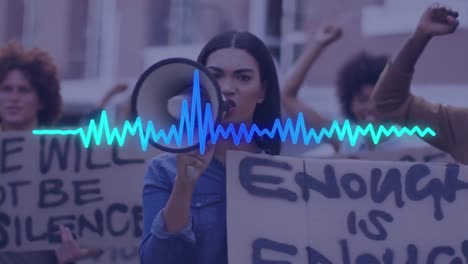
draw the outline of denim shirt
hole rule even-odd
[[[143,211],[144,223],[143,240],[140,247],[140,263],[145,264],[227,264],[227,241],[226,218],[226,176],[224,166],[218,161],[213,159],[206,170],[197,181],[192,197],[190,213],[190,223],[179,233],[171,233],[165,232],[165,224],[162,212],[171,194],[176,174],[176,159],[174,154],[163,154],[150,161],[144,180],[143,195]]]

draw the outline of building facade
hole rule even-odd
[[[0,0],[0,45],[12,40],[18,40],[28,47],[37,46],[46,50],[51,54],[59,67],[64,84],[65,99],[72,100],[84,94],[71,91],[91,89],[102,91],[114,82],[137,79],[147,66],[166,56],[176,54],[194,58],[204,42],[217,33],[226,30],[247,30],[253,32],[266,42],[279,64],[279,68],[284,74],[301,51],[303,45],[322,24],[333,23],[343,27],[344,37],[329,49],[310,72],[307,79],[307,85],[333,87],[337,70],[344,61],[358,51],[364,49],[376,53],[392,54],[398,49],[410,33],[429,0],[416,0],[409,3],[403,0],[242,0],[230,1],[208,0],[122,0],[104,1],[82,0],[77,1],[67,0]],[[448,4],[460,8],[462,23],[460,30],[454,35],[434,40],[425,52],[415,75],[415,82],[425,84],[439,83],[458,84],[468,84],[468,53],[466,49],[468,42],[467,20],[468,6],[464,0],[444,0]],[[83,97],[81,101],[92,100],[99,96]]]

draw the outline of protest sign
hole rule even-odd
[[[140,245],[142,233],[142,205],[141,200],[143,181],[148,161],[157,154],[155,149],[150,147],[147,152],[143,152],[139,143],[129,138],[124,147],[102,145],[85,148],[77,136],[35,136],[29,133],[3,133],[0,137],[0,251],[22,251],[52,249],[60,246],[60,235],[57,227],[61,224],[69,227],[81,245],[87,247],[96,247],[102,249],[132,247]]]
[[[374,151],[362,151],[354,153],[348,154],[340,154],[332,156],[326,158],[345,159],[361,159],[365,160],[386,161],[401,161],[420,162],[443,163],[455,163],[454,159],[447,153],[440,150],[431,146],[425,146],[427,147],[409,148],[405,149],[403,148],[394,150]]]
[[[276,157],[238,152],[229,152],[227,163],[227,189],[228,247],[229,263],[344,263],[465,263],[468,259],[468,231],[465,227],[468,217],[465,202],[468,197],[468,181],[465,168],[455,164],[447,165],[424,163],[351,160],[301,159]]]
[[[293,245],[305,245],[308,240],[306,231],[300,227],[305,227],[307,223],[307,217],[306,204],[297,202],[300,198],[300,188],[295,182],[295,175],[303,170],[302,160],[293,158],[279,157],[267,159],[263,157],[249,156],[243,156],[240,152],[233,155],[228,154],[226,172],[227,170],[227,192],[228,198],[227,205],[228,247],[229,263],[251,263],[251,255],[266,254],[261,252],[263,248],[278,247],[291,255],[292,247],[283,247],[274,243],[269,243],[270,239]],[[305,263],[306,255],[302,252],[293,252],[297,260],[302,260],[297,263]],[[271,250],[267,253],[275,254],[275,250]],[[257,196],[260,199],[252,199]],[[265,204],[265,200],[271,202]],[[288,221],[284,219],[289,216]]]

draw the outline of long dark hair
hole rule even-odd
[[[203,48],[197,60],[201,64],[206,65],[208,56],[217,50],[225,48],[237,48],[245,51],[254,57],[260,69],[260,77],[265,89],[265,97],[263,102],[257,106],[254,112],[253,122],[261,129],[265,128],[272,129],[275,120],[281,120],[281,111],[279,85],[277,73],[273,59],[268,49],[262,41],[254,35],[248,32],[242,32],[230,31],[219,34],[210,40]],[[273,139],[267,136],[254,138],[257,145],[267,153],[273,155],[278,155],[281,150],[281,140],[278,134]]]

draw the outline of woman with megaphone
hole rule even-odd
[[[250,142],[243,141],[236,145],[233,139],[219,139],[213,144],[209,142],[202,156],[199,149],[175,154],[165,153],[152,160],[145,176],[143,192],[143,206],[144,228],[140,254],[141,263],[149,264],[160,263],[184,263],[227,264],[226,185],[226,151],[231,150],[239,150],[255,153],[280,154],[281,140],[278,136],[273,138],[256,138]],[[271,128],[276,120],[281,118],[278,79],[274,63],[269,50],[259,38],[247,32],[226,32],[216,36],[208,42],[199,55],[197,62],[205,67],[216,81],[229,108],[220,121],[221,126],[245,124],[247,128],[254,123],[260,128]]]

